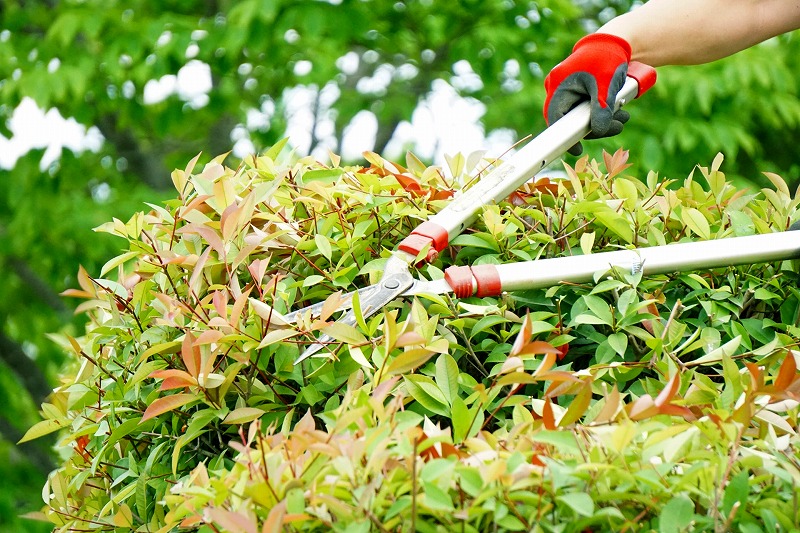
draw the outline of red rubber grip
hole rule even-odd
[[[445,279],[452,288],[457,298],[462,298],[474,295],[479,297],[496,296],[502,294],[502,285],[497,268],[493,265],[488,264],[471,267],[465,266],[454,266],[450,267],[445,270]]]
[[[452,287],[456,297],[461,298],[467,297],[473,295],[473,276],[470,267],[466,266],[451,266],[444,271],[445,279],[450,286]]]
[[[398,246],[400,250],[416,256],[421,252],[424,247],[430,244],[431,247],[425,260],[429,261],[433,260],[438,254],[442,250],[448,245],[449,237],[446,229],[433,222],[427,221],[421,224],[410,233]]]
[[[490,264],[473,266],[471,270],[477,284],[476,296],[480,297],[493,296],[499,296],[502,292],[502,284],[496,267]]]
[[[632,61],[629,65],[627,73],[628,76],[633,78],[638,82],[638,86],[637,99],[646,92],[656,83],[657,75],[655,68],[640,62]]]

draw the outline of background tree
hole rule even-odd
[[[62,362],[61,349],[45,337],[48,332],[82,327],[72,316],[72,304],[57,294],[74,285],[78,263],[95,273],[120,245],[89,230],[113,216],[125,218],[145,202],[159,203],[170,183],[170,170],[202,150],[208,156],[228,151],[238,142],[243,149],[271,145],[299,123],[308,134],[291,136],[298,152],[341,151],[345,135],[359,113],[371,113],[377,126],[374,151],[401,150],[391,139],[437,85],[445,81],[461,95],[484,105],[483,131],[510,129],[516,138],[542,130],[543,77],[581,35],[631,6],[630,2],[488,0],[484,1],[287,1],[273,0],[156,2],[152,1],[4,1],[0,1],[0,133],[9,138],[8,120],[26,97],[43,109],[55,109],[103,136],[98,150],[66,151],[55,162],[42,165],[43,150],[33,151],[0,172],[0,270],[5,274],[0,292],[0,399],[6,407],[0,414],[2,476],[19,481],[20,490],[0,494],[0,514],[10,521],[19,507],[34,508],[44,476],[51,467],[47,443],[14,447],[25,428],[37,419],[37,407],[56,381]],[[797,99],[800,49],[796,35],[789,35],[710,66],[660,70],[661,80],[653,92],[636,105],[633,122],[621,137],[587,145],[592,154],[621,145],[630,148],[636,163],[678,178],[691,171],[691,162],[710,160],[717,151],[725,151],[728,172],[755,179],[757,169],[779,172],[792,182],[800,176],[792,145],[800,127],[800,104]],[[192,71],[207,71],[209,86],[196,86],[204,77],[185,79]],[[309,107],[296,104],[299,93],[310,99]]]

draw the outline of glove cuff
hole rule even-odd
[[[615,54],[622,54],[629,63],[631,59],[632,51],[630,44],[624,39],[615,35],[604,33],[593,33],[582,38],[573,46],[573,53],[577,51],[584,46],[590,46],[595,49],[602,48],[606,53]]]

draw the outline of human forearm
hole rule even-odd
[[[699,64],[725,57],[771,37],[800,27],[800,0],[651,0],[642,6],[609,22],[597,31],[603,33],[609,33],[623,38],[631,44],[633,54],[632,59],[654,66],[673,64]]]

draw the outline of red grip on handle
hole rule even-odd
[[[628,76],[633,78],[638,82],[638,86],[637,99],[646,92],[656,83],[657,75],[655,68],[640,62],[632,61],[629,65],[627,73]]]
[[[478,297],[495,296],[502,294],[502,284],[496,266],[489,264],[471,267],[465,266],[454,266],[450,267],[445,270],[445,279],[452,288],[455,294],[458,298],[462,298],[474,295]]]
[[[446,229],[430,221],[426,221],[421,224],[408,235],[398,246],[399,249],[413,255],[417,256],[426,245],[431,245],[426,258],[429,262],[434,260],[438,253],[448,245],[449,237]]]

